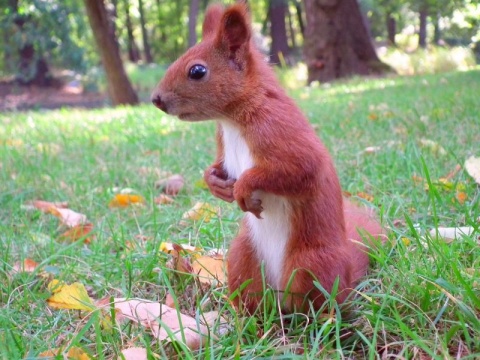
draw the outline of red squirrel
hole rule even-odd
[[[325,296],[314,285],[315,279],[330,293],[338,277],[337,302],[342,303],[350,291],[367,272],[369,259],[357,227],[374,236],[382,234],[382,227],[367,210],[358,208],[343,200],[340,184],[331,157],[302,112],[280,86],[273,70],[253,43],[251,21],[245,4],[238,3],[225,8],[220,5],[211,5],[207,10],[203,26],[203,39],[172,64],[152,94],[152,102],[160,109],[185,121],[201,121],[215,118],[217,122],[217,154],[214,163],[206,169],[204,178],[212,194],[228,202],[236,201],[245,214],[237,237],[232,241],[228,254],[227,264],[228,285],[231,292],[242,289],[236,300],[252,314],[257,308],[263,293],[262,265],[267,285],[279,292],[285,312],[306,311],[309,299],[318,310],[325,301]]]

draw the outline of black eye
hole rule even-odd
[[[204,66],[199,64],[195,64],[190,68],[188,76],[191,79],[195,80],[199,80],[203,78],[206,74],[207,72],[207,68]]]

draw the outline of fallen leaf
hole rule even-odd
[[[186,220],[190,220],[197,221],[202,220],[205,222],[209,222],[213,216],[218,216],[218,210],[209,203],[201,202],[197,202],[192,209],[186,212],[182,215],[182,219]]]
[[[421,148],[424,148],[429,150],[434,154],[443,156],[447,154],[446,150],[439,144],[431,139],[422,138],[419,140],[419,144]]]
[[[130,347],[132,348],[125,349],[121,351],[122,355],[125,360],[146,360],[148,359],[147,355],[147,351],[145,348],[135,347]]]
[[[166,305],[172,308],[175,308],[175,301],[173,297],[169,291],[166,295],[165,302]]]
[[[371,154],[379,152],[382,148],[379,146],[371,146],[367,147],[362,151],[367,154]]]
[[[155,337],[161,340],[174,341],[182,342],[191,349],[198,349],[205,341],[208,334],[208,328],[198,322],[192,317],[185,315],[170,307],[164,304],[153,302],[146,300],[139,300],[133,299],[129,300],[122,298],[114,298],[114,307],[120,311],[116,314],[121,318],[125,318],[134,321],[151,330]],[[173,334],[173,339],[169,334]]]
[[[358,192],[356,195],[361,198],[367,200],[369,202],[373,202],[374,198],[373,196],[367,193],[363,192]]]
[[[204,283],[211,284],[214,282],[225,283],[225,263],[223,255],[217,255],[215,256],[202,256],[195,259],[192,263],[193,273],[198,275],[199,280]]]
[[[57,280],[52,280],[48,285],[48,289],[53,292],[53,295],[47,299],[47,304],[51,307],[58,309],[72,309],[90,311],[96,309],[93,300],[89,297],[83,283],[76,282],[70,285],[61,282]]]
[[[465,227],[438,227],[437,229],[433,229],[429,232],[431,237],[436,237],[438,231],[438,236],[444,240],[445,242],[449,243],[455,240],[464,236],[469,236],[474,233],[474,228],[469,226]]]
[[[170,204],[174,202],[174,201],[170,196],[163,194],[161,194],[154,199],[155,204],[159,205]]]
[[[447,174],[444,178],[448,180],[450,180],[463,168],[458,164],[457,164],[454,169]]]
[[[14,272],[25,272],[30,273],[34,272],[37,267],[38,267],[38,263],[31,259],[30,258],[26,258],[23,262],[16,262],[13,267]]]
[[[411,242],[410,239],[406,238],[407,237],[402,237],[401,239],[402,243],[406,246],[409,246]]]
[[[86,215],[76,212],[70,209],[62,208],[50,208],[48,212],[53,215],[57,217],[61,222],[63,224],[68,227],[73,227],[87,223],[87,219]]]
[[[207,184],[203,178],[198,179],[200,180],[195,181],[194,186],[195,188],[200,189],[208,189],[208,185]]]
[[[39,354],[39,358],[56,358],[61,357],[62,359],[77,360],[90,360],[90,357],[81,349],[77,347],[71,347],[65,355],[64,350],[63,348],[52,349],[54,350],[48,350]]]
[[[40,200],[35,200],[33,201],[26,204],[26,205],[42,211],[46,213],[50,213],[50,209],[53,208],[61,208],[65,209],[68,208],[68,202],[64,201],[65,202],[51,202]]]
[[[58,241],[63,242],[70,242],[72,243],[82,239],[85,244],[89,244],[95,236],[92,234],[93,230],[93,225],[94,224],[90,223],[83,224],[77,225],[68,230],[62,234],[58,237]]]
[[[480,157],[478,157],[470,156],[465,162],[464,166],[468,174],[474,179],[476,183],[480,185]]]
[[[467,199],[467,194],[465,192],[461,191],[456,193],[456,198],[457,200],[460,204],[464,204]]]
[[[160,245],[159,250],[162,252],[169,254],[174,254],[175,252],[182,251],[189,253],[193,253],[202,251],[202,249],[191,245],[185,244],[179,244],[167,242],[162,242]]]
[[[133,205],[142,205],[145,203],[145,199],[142,196],[138,195],[130,194],[126,194],[120,193],[122,194],[115,194],[113,199],[109,202],[109,207],[112,208],[118,208],[127,207]]]
[[[169,178],[162,179],[156,182],[155,186],[161,189],[165,194],[173,196],[176,196],[180,190],[181,190],[184,185],[184,179],[182,175],[176,174],[174,175],[167,177]]]

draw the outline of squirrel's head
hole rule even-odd
[[[153,104],[166,113],[177,116],[182,120],[197,121],[201,120],[226,118],[240,102],[244,101],[249,94],[254,77],[251,73],[256,54],[251,42],[252,32],[250,20],[246,6],[240,2],[225,9],[220,4],[212,5],[207,9],[203,26],[202,41],[190,49],[169,67],[164,77],[153,91],[151,98]]]

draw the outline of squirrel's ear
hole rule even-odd
[[[206,11],[202,29],[202,38],[204,39],[217,33],[224,9],[221,4],[213,4],[208,7]]]
[[[241,46],[250,43],[251,31],[250,20],[247,8],[244,3],[238,3],[229,7],[224,13],[221,19],[221,23],[218,31],[217,40],[217,44],[218,44],[226,48],[229,52],[230,56],[234,56],[237,51]]]

